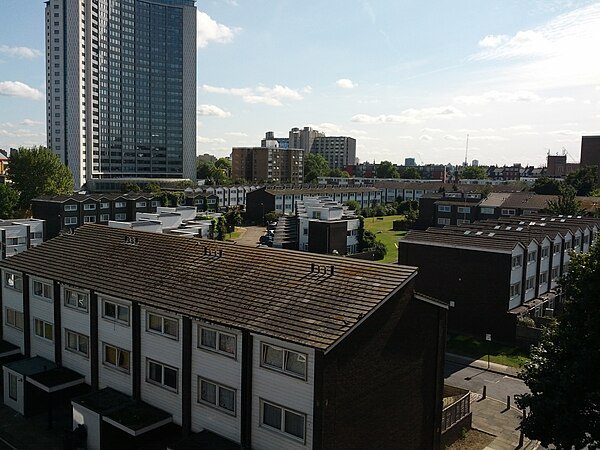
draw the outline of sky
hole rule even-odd
[[[291,128],[309,126],[330,135],[355,137],[359,161],[389,161],[400,164],[409,156],[419,163],[460,163],[466,158],[484,164],[544,164],[546,155],[568,153],[570,162],[579,162],[581,135],[600,135],[600,2],[581,0],[300,0],[199,0],[198,9],[197,76],[197,153],[230,156],[232,146],[258,146],[267,130],[285,138]],[[0,148],[45,144],[44,2],[40,0],[0,0]]]

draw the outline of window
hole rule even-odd
[[[299,439],[304,440],[305,436],[305,423],[306,417],[305,415],[271,403],[261,400],[262,404],[261,413],[261,423],[264,425]]]
[[[104,355],[103,360],[104,364],[112,368],[117,369],[121,371],[129,373],[130,367],[130,352],[108,344],[104,344]]]
[[[84,210],[88,210],[88,211],[92,210],[96,210],[96,204],[84,204]]]
[[[468,224],[470,224],[470,220],[468,219],[457,219],[457,225]]]
[[[565,241],[564,250],[566,252],[572,248],[572,243],[569,239],[569,241]]]
[[[136,207],[139,208],[145,208],[146,206],[146,202],[144,201],[140,201],[142,202],[136,202]]]
[[[18,384],[17,375],[11,372],[9,372],[9,377],[8,381],[9,389],[9,398],[16,401],[17,399],[17,388]]]
[[[178,371],[177,369],[152,360],[147,360],[147,381],[169,389],[177,391],[178,381]]]
[[[448,218],[438,218],[437,222],[439,226],[440,225],[450,225],[450,219]]]
[[[22,312],[6,307],[6,324],[21,331],[23,331],[24,316]]]
[[[100,209],[108,209],[109,207],[109,203],[107,202],[101,202],[100,205]]]
[[[67,204],[65,205],[64,206],[64,211],[77,211],[78,207],[78,205],[76,204]]]
[[[576,237],[575,240],[575,247],[579,247],[581,243],[581,237]]]
[[[537,251],[532,251],[528,253],[528,258],[527,256],[528,263],[531,263],[536,261],[537,259]]]
[[[124,324],[129,324],[129,306],[124,305],[114,302],[106,300],[103,300],[103,317],[109,320],[120,322]]]
[[[67,350],[87,357],[89,353],[89,337],[69,330],[65,330],[65,347]]]
[[[553,246],[553,253],[557,253],[560,252],[561,247],[560,243],[555,243]]]
[[[178,338],[178,320],[166,317],[151,313],[147,313],[147,323],[146,327],[147,331],[155,332],[169,337]]]
[[[508,216],[514,216],[516,213],[515,209],[503,208],[502,207],[501,214],[501,215]]]
[[[558,279],[559,277],[559,266],[556,266],[551,269],[551,280],[554,281]]]
[[[96,216],[84,216],[84,223],[95,223],[96,221]]]
[[[152,201],[151,204],[152,207],[159,207],[160,205],[160,201]]]
[[[18,291],[21,292],[22,290],[22,276],[14,273],[9,272],[5,272],[4,279],[4,284],[5,286]]]
[[[438,212],[442,212],[449,213],[451,212],[451,206],[449,205],[438,205]]]
[[[199,385],[198,391],[199,395],[198,402],[208,404],[235,416],[236,410],[236,391],[232,389],[219,384],[199,377],[198,379]]]
[[[279,371],[283,373],[304,379],[306,379],[306,370],[307,358],[305,354],[277,347],[269,344],[263,343],[262,346],[262,353],[261,366]]]
[[[70,289],[65,288],[64,293],[64,297],[65,305],[69,307],[85,311],[88,312],[88,294]]]
[[[545,271],[540,273],[540,277],[539,284],[541,285],[547,283],[548,279],[548,271]]]
[[[467,214],[471,212],[471,208],[469,207],[458,207],[458,213],[465,214]]]
[[[124,213],[119,213],[115,214],[115,220],[118,221],[125,221],[126,219],[126,214]]]
[[[199,327],[199,347],[207,349],[235,357],[236,355],[236,337],[235,335],[215,330],[202,327]]]
[[[510,287],[510,297],[514,297],[521,294],[521,286],[520,282],[519,282],[512,284]]]
[[[534,288],[535,282],[535,277],[528,277],[526,281],[526,290],[530,290]]]
[[[111,219],[110,218],[109,214],[101,214],[100,217],[100,222],[107,222]]]
[[[53,286],[50,284],[35,280],[33,282],[33,292],[36,296],[51,300],[53,299]]]
[[[513,269],[519,267],[521,267],[522,263],[522,255],[516,255],[512,257],[512,267]]]
[[[308,228],[303,228],[303,235],[306,235],[304,236],[308,235]]]
[[[48,340],[53,341],[53,324],[39,319],[34,319],[34,329],[35,335]]]
[[[78,221],[78,218],[76,217],[65,217],[64,220],[64,224],[67,225],[77,225]]]
[[[546,246],[542,248],[541,255],[542,258],[545,258],[549,256],[549,246]]]
[[[125,208],[126,206],[126,202],[115,202],[115,208]]]
[[[483,214],[493,215],[495,211],[494,212],[494,208],[490,207],[480,207],[480,213]]]

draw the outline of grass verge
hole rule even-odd
[[[369,217],[364,219],[364,225],[366,229],[374,233],[377,240],[381,241],[386,246],[387,252],[385,258],[378,262],[395,262],[398,258],[398,250],[396,246],[398,240],[402,238],[408,232],[404,231],[393,231],[393,221],[405,217],[401,215],[392,215],[394,216],[374,217]]]
[[[447,352],[469,357],[486,360],[489,352],[490,362],[496,363],[512,367],[519,368],[529,360],[529,354],[519,349],[502,344],[478,339],[470,336],[456,335],[450,335],[447,341]]]

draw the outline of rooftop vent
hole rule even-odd
[[[131,236],[126,236],[125,239],[125,244],[128,245],[134,245],[134,246],[139,244],[139,238]]]

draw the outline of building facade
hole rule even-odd
[[[195,0],[122,0],[118,2],[106,0],[48,0],[46,4],[45,16],[46,24],[47,144],[71,170],[78,188],[89,179],[141,177],[152,178],[195,178],[196,134],[196,13]]]
[[[35,219],[12,219],[0,220],[0,260],[17,254],[29,248],[34,247],[42,243],[45,239],[46,235],[45,224],[45,220]]]
[[[240,179],[257,182],[296,183],[302,183],[304,176],[304,150],[296,148],[282,148],[275,146],[267,147],[234,147],[232,150],[232,177],[235,179]]]
[[[88,385],[92,393],[73,401],[73,426],[82,425],[87,431],[87,448],[110,448],[111,439],[137,448],[144,433],[173,422],[184,437],[208,432],[230,441],[237,448],[271,449],[386,448],[434,449],[440,446],[446,306],[413,292],[417,268],[375,264],[355,260],[241,246],[89,225],[50,241],[35,252],[27,252],[0,263],[2,271],[2,349],[12,348],[25,359],[4,365],[4,403],[20,413],[29,395],[52,384],[53,391],[64,391],[75,383]]]

